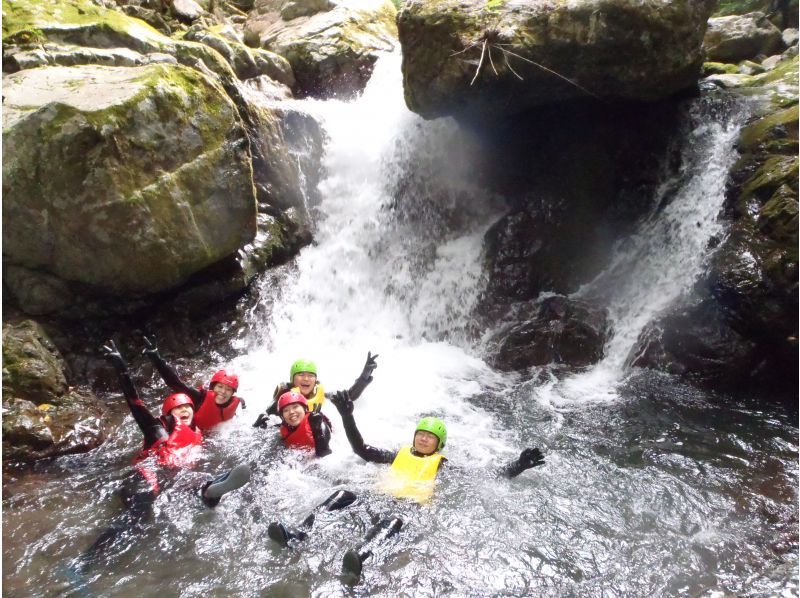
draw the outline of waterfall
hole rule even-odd
[[[257,408],[266,407],[264,393],[288,378],[289,365],[300,356],[316,360],[326,390],[347,389],[360,371],[368,350],[380,355],[374,381],[359,404],[359,411],[380,437],[404,443],[420,415],[436,413],[448,418],[451,436],[458,437],[462,421],[471,420],[464,428],[488,426],[487,414],[459,406],[458,398],[475,394],[481,388],[477,380],[495,376],[482,360],[471,354],[465,335],[474,306],[485,283],[481,258],[484,233],[506,208],[501,200],[477,186],[473,169],[480,152],[477,141],[448,118],[427,122],[407,110],[399,90],[400,54],[396,53],[380,59],[363,96],[352,102],[302,100],[292,107],[311,113],[326,129],[325,176],[320,185],[322,201],[314,213],[315,242],[277,276],[266,276],[259,291],[262,300],[274,302],[268,323],[256,309],[248,321],[251,335],[240,343],[244,355],[237,363],[249,385],[261,395]]]
[[[615,399],[617,383],[624,379],[633,349],[644,328],[666,310],[679,302],[701,273],[709,258],[711,241],[724,234],[724,224],[720,217],[725,195],[727,176],[737,157],[734,147],[743,119],[743,112],[732,107],[697,99],[686,116],[682,136],[684,143],[681,165],[677,172],[659,186],[653,202],[653,209],[633,234],[618,241],[609,266],[592,281],[573,295],[579,298],[586,298],[607,308],[612,332],[605,345],[603,359],[588,371],[570,376],[560,382],[552,381],[537,391],[539,398],[560,405],[583,401]]]

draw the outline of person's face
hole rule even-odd
[[[301,403],[293,403],[284,407],[281,413],[282,417],[287,425],[294,427],[298,426],[302,422],[305,415],[305,409]]]
[[[231,398],[235,391],[231,386],[219,382],[214,385],[213,391],[215,396],[214,397],[215,402],[220,405],[227,403]]]
[[[303,395],[309,398],[316,384],[317,378],[315,374],[308,372],[300,372],[295,374],[292,381],[293,386],[298,387]]]
[[[193,416],[193,407],[187,404],[185,405],[181,405],[174,408],[170,411],[170,415],[178,421],[187,426],[191,424]]]
[[[414,447],[415,451],[423,455],[429,455],[435,452],[438,446],[439,440],[437,436],[430,432],[420,430],[415,433],[414,440]]]

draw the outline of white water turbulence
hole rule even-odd
[[[737,158],[734,146],[745,112],[737,109],[715,110],[706,103],[697,102],[686,117],[683,136],[684,150],[680,169],[658,189],[650,215],[640,224],[636,232],[618,242],[611,263],[596,279],[579,290],[574,296],[589,299],[607,308],[612,333],[604,348],[604,358],[588,371],[572,375],[561,381],[553,380],[536,391],[539,399],[565,408],[582,402],[614,400],[618,398],[617,387],[625,378],[635,345],[646,325],[654,320],[665,310],[675,305],[700,275],[711,253],[710,242],[725,233],[721,217],[728,173]]]
[[[379,369],[358,411],[378,439],[387,439],[390,446],[405,442],[421,414],[437,413],[449,418],[453,438],[458,439],[461,418],[470,417],[466,430],[488,424],[482,414],[467,415],[456,399],[476,392],[475,379],[489,372],[483,361],[465,352],[464,330],[483,284],[481,252],[484,232],[502,214],[503,204],[475,185],[472,171],[480,150],[473,139],[448,119],[427,123],[406,109],[399,83],[400,57],[396,53],[379,61],[364,95],[352,103],[305,101],[296,104],[321,121],[328,136],[324,165],[327,176],[320,185],[323,200],[318,209],[314,244],[304,249],[275,288],[276,280],[265,280],[262,296],[278,294],[269,322],[252,321],[251,327],[258,332],[241,342],[248,352],[239,365],[257,389],[272,389],[277,381],[287,380],[289,365],[300,356],[314,360],[320,369],[319,378],[327,390],[347,389],[359,373],[368,351],[379,354]]]

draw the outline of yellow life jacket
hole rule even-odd
[[[311,411],[314,409],[317,404],[322,405],[324,404],[326,398],[324,389],[321,384],[316,384],[314,391],[314,396],[311,398],[306,397],[308,400],[308,410]],[[290,391],[300,393],[299,387],[294,387]]]
[[[399,451],[381,485],[381,490],[400,498],[408,498],[420,503],[428,502],[433,492],[436,478],[441,462],[444,458],[441,454],[435,453],[425,456],[419,456],[412,453],[411,446],[406,446]]]

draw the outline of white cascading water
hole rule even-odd
[[[323,197],[313,245],[304,249],[277,289],[267,280],[261,295],[278,294],[270,322],[251,322],[252,328],[265,330],[241,341],[241,350],[248,352],[237,363],[259,410],[265,408],[276,383],[287,379],[289,364],[302,356],[318,363],[320,380],[328,390],[347,389],[359,373],[369,350],[380,355],[375,379],[358,405],[357,416],[366,423],[365,435],[392,447],[408,441],[417,419],[423,414],[438,414],[447,418],[453,446],[490,424],[485,415],[465,408],[461,399],[478,391],[477,380],[493,375],[484,363],[457,345],[483,284],[481,252],[484,233],[502,212],[503,204],[472,184],[470,170],[479,147],[449,119],[427,122],[408,111],[398,89],[399,53],[381,59],[363,96],[353,103],[302,101],[295,106],[312,114],[321,122],[328,136],[324,165],[328,177],[319,185]],[[413,206],[394,207],[391,191],[409,183],[405,178],[413,178],[414,197],[405,197]],[[347,452],[346,441],[338,434],[338,452]],[[474,448],[481,453],[495,442],[487,439],[487,444]]]
[[[616,386],[626,375],[631,352],[645,327],[678,301],[700,275],[709,255],[709,242],[723,233],[724,227],[719,217],[725,198],[725,180],[738,155],[733,148],[743,119],[728,115],[722,119],[711,119],[708,114],[699,114],[697,105],[686,123],[685,141],[688,145],[681,167],[674,177],[661,185],[654,203],[655,209],[634,234],[618,242],[610,265],[594,280],[575,293],[576,297],[587,298],[608,309],[611,335],[604,348],[604,358],[588,371],[537,388],[536,395],[540,400],[564,407],[585,401],[601,401],[617,399]]]

